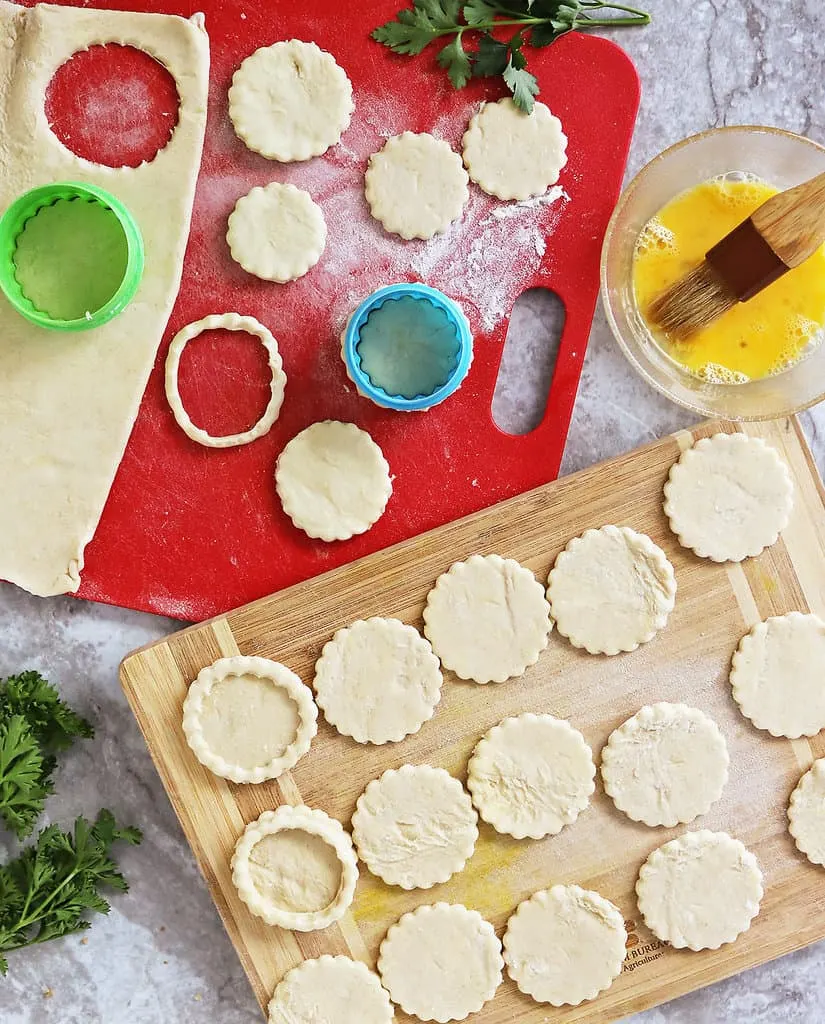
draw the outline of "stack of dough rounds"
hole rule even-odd
[[[810,770],[803,775],[791,796],[788,810],[789,830],[795,840],[797,848],[814,864],[825,865],[825,757],[814,762]]]
[[[286,973],[276,987],[268,1008],[269,1024],[393,1024],[393,1011],[387,992],[381,985],[379,978],[362,963],[345,956],[332,956],[325,954],[316,959],[306,960]]]

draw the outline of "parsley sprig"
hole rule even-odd
[[[528,70],[525,46],[543,48],[571,30],[587,30],[599,27],[629,27],[649,24],[650,15],[634,7],[600,0],[430,0],[412,0],[412,6],[398,12],[396,18],[375,29],[371,37],[399,54],[417,55],[432,43],[449,36],[453,37],[438,53],[438,64],[446,69],[453,87],[461,89],[474,77],[491,77],[502,76],[517,106],[529,113],[539,89],[535,76]],[[495,37],[492,32],[509,27],[515,30],[507,42]],[[466,49],[464,38],[467,32],[478,36],[474,49]],[[602,16],[603,11],[616,13]]]

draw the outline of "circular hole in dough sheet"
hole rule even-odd
[[[350,736],[360,743],[380,744],[400,741],[406,736],[417,732],[432,716],[441,694],[442,679],[439,663],[429,643],[414,628],[394,619],[376,617],[355,622],[349,627],[339,630],[325,646],[316,665],[314,685],[317,701],[329,723],[344,735]]]
[[[299,931],[310,931],[325,928],[342,917],[352,901],[358,876],[357,861],[350,838],[339,822],[320,811],[304,806],[283,805],[275,811],[264,812],[255,822],[250,823],[236,845],[232,860],[232,878],[240,896],[252,913],[271,925]]]
[[[662,702],[644,707],[611,734],[601,754],[601,772],[605,790],[616,806],[630,818],[650,826],[673,826],[691,821],[708,810],[721,795],[728,778],[729,757],[724,737],[715,722],[700,710],[685,705]]]
[[[365,176],[365,196],[373,216],[385,229],[406,239],[428,239],[446,230],[460,215],[469,198],[468,177],[460,158],[447,143],[430,135],[405,132],[400,135],[389,138],[382,149],[370,157]]]
[[[776,737],[796,738],[816,735],[825,725],[825,623],[815,615],[792,612],[785,616],[769,618],[756,626],[741,640],[733,656],[730,678],[733,697],[742,712],[757,728],[766,730]]]
[[[285,393],[286,377],[276,340],[265,326],[252,317],[230,313],[211,315],[184,327],[175,336],[170,344],[165,365],[165,389],[168,402],[177,423],[189,438],[207,447],[222,448],[248,444],[267,433],[279,416]],[[180,362],[186,345],[194,338],[205,331],[218,329],[245,332],[257,338],[265,348],[271,373],[270,394],[266,409],[258,422],[247,430],[233,435],[214,436],[194,424],[184,406],[179,387]]]
[[[339,140],[349,125],[354,106],[351,84],[346,74],[331,55],[313,43],[292,39],[261,48],[245,59],[234,74],[229,92],[229,114],[237,134],[249,148],[270,159],[285,162],[302,161],[322,154]]]
[[[379,949],[378,971],[391,999],[405,1012],[425,1021],[449,1022],[463,1020],[493,998],[502,978],[501,945],[492,926],[476,912],[461,905],[441,903],[423,906],[405,915],[390,928]]]
[[[825,865],[825,757],[815,761],[811,768],[803,775],[791,796],[788,810],[789,830],[799,850],[814,864]]]
[[[261,279],[283,283],[299,279],[318,263],[325,248],[327,232],[322,212],[308,193],[290,184],[274,183],[256,187],[238,200],[228,220],[227,241],[233,259],[247,272]]]
[[[216,774],[237,783],[255,783],[277,778],[295,765],[308,750],[317,730],[317,712],[310,689],[291,671],[280,663],[257,657],[235,656],[219,660],[201,670],[189,689],[183,708],[183,727],[188,743],[200,762]]]
[[[541,891],[521,903],[508,921],[503,940],[504,958],[508,972],[521,991],[539,1002],[556,1006],[577,1005],[607,989],[621,972],[626,953],[627,936],[622,914],[613,904],[596,892],[585,890],[576,885],[557,885]]]
[[[479,815],[499,832],[521,839],[528,837],[536,839],[558,833],[565,825],[573,822],[587,805],[594,790],[595,768],[591,751],[583,736],[567,722],[548,715],[525,714],[507,718],[488,732],[477,744],[469,763],[467,786]]]
[[[748,929],[753,918],[757,915],[763,894],[762,874],[755,856],[739,841],[724,833],[702,830],[686,833],[653,851],[641,869],[636,888],[639,909],[647,926],[659,939],[679,948],[687,947],[693,950],[714,949],[731,942]]]
[[[442,663],[460,678],[481,684],[500,682],[522,674],[535,663],[546,646],[551,628],[550,611],[541,586],[530,571],[512,559],[504,559],[497,555],[474,555],[465,561],[456,563],[438,579],[429,593],[424,611],[425,633]]]
[[[318,958],[307,960],[287,972],[276,987],[268,1008],[268,1024],[393,1024],[393,1011],[389,998],[378,977],[362,963],[345,956],[332,956],[325,954]]]
[[[656,632],[664,627],[675,602],[676,582],[672,566],[663,552],[648,537],[629,528],[609,525],[598,529],[591,529],[571,540],[557,558],[548,580],[547,595],[557,630],[575,646],[586,649],[589,653],[613,655],[632,651],[655,636]]]
[[[765,548],[774,544],[789,520],[793,502],[793,484],[788,468],[776,451],[760,439],[740,433],[729,434],[721,433],[700,440],[684,452],[671,469],[664,490],[664,511],[681,545],[694,551],[697,555],[717,562],[738,561],[757,555]]]
[[[522,200],[541,195],[556,182],[567,161],[566,151],[567,141],[560,122],[543,103],[536,102],[530,115],[521,111],[509,97],[495,102],[485,103],[471,119],[463,138],[463,160],[471,179],[489,194],[503,200]]]
[[[428,888],[445,881],[462,869],[473,852],[478,835],[477,816],[470,799],[460,782],[443,769],[424,765],[405,765],[400,768],[388,770],[370,783],[358,799],[352,819],[353,840],[359,856],[371,872],[389,885],[396,885],[405,889]]]

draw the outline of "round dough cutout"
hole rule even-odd
[[[795,841],[797,848],[814,864],[825,865],[825,757],[815,761],[811,768],[803,775],[791,796],[788,810],[789,830]]]
[[[662,702],[644,707],[614,731],[602,751],[601,770],[605,791],[628,817],[647,825],[672,827],[679,823],[686,823],[705,813],[720,796],[728,778],[729,757],[724,737],[715,722],[700,710],[680,704]]]
[[[522,112],[509,97],[495,102],[484,103],[481,108],[471,119],[463,140],[463,160],[471,179],[489,194],[503,200],[523,200],[544,194],[550,186],[557,182],[561,171],[567,162],[567,140],[560,122],[542,102],[536,102],[530,114]]]
[[[626,955],[627,936],[621,912],[610,902],[596,892],[585,890],[576,885],[556,885],[549,889],[538,892],[520,904],[509,920],[503,940],[504,958],[509,974],[520,990],[538,1002],[556,1006],[577,1005],[607,989],[621,972]]]
[[[394,619],[375,617],[355,622],[349,627],[339,630],[325,646],[317,663],[314,685],[317,701],[329,723],[344,735],[350,736],[360,743],[380,744],[399,741],[419,730],[432,716],[441,694],[442,679],[439,663],[429,643],[414,628]]]
[[[567,824],[572,823],[587,805],[594,790],[595,768],[591,751],[583,736],[567,722],[548,715],[525,714],[507,718],[488,732],[477,744],[469,763],[467,786],[480,816],[498,831],[520,839],[528,837],[538,839],[557,833]]]
[[[462,869],[473,852],[478,835],[477,816],[470,799],[459,781],[440,768],[407,764],[398,769],[390,769],[369,784],[358,799],[352,819],[353,840],[359,856],[371,872],[389,885],[397,885],[404,889],[427,888],[443,882]]]
[[[247,272],[261,279],[283,283],[299,279],[317,264],[325,248],[327,231],[323,215],[308,193],[290,184],[274,182],[263,187],[257,186],[238,200],[228,220],[227,241],[233,259]]]
[[[332,956],[325,954],[318,958],[307,960],[287,972],[276,987],[268,1008],[268,1024],[313,1024],[318,1021],[327,1024],[393,1024],[393,1012],[387,992],[381,985],[379,978],[362,963],[345,956]]]
[[[416,134],[408,131],[389,138],[382,149],[371,156],[365,175],[365,195],[373,217],[389,232],[397,234],[406,239],[427,239],[445,231],[460,215],[469,198],[468,177],[460,158],[447,143],[428,134]]]
[[[672,566],[663,552],[648,537],[629,528],[610,525],[590,530],[571,540],[557,558],[548,580],[547,595],[557,630],[575,646],[586,649],[589,653],[613,655],[634,650],[642,643],[648,642],[664,627],[675,602],[676,582]]]
[[[512,559],[504,559],[497,555],[474,555],[465,561],[456,563],[438,579],[428,596],[424,611],[425,633],[443,664],[460,678],[482,684],[498,682],[521,675],[536,662],[547,644],[551,628],[550,611],[541,586],[530,571]]]
[[[664,511],[681,545],[694,551],[697,555],[717,562],[738,561],[757,555],[765,548],[774,544],[789,520],[793,502],[793,484],[787,465],[774,449],[758,438],[739,433],[720,433],[708,438],[703,438],[685,451],[671,469],[664,491]]]
[[[781,617],[771,617],[755,626],[740,642],[733,656],[730,680],[733,696],[743,715],[752,721],[753,725],[777,737],[796,738],[815,735],[825,727],[825,686],[821,683],[825,675],[825,623],[815,615],[793,612]]]
[[[217,775],[237,783],[256,783],[277,778],[293,767],[308,750],[317,730],[317,710],[310,691],[293,672],[279,663],[258,657],[233,656],[221,659],[201,670],[189,689],[183,707],[183,729],[188,743],[200,762]]]
[[[641,869],[636,886],[639,909],[647,926],[659,939],[679,948],[687,947],[693,950],[714,949],[731,942],[748,929],[753,918],[757,915],[763,894],[762,874],[755,856],[739,841],[724,833],[702,830],[686,833],[653,851]]]
[[[346,74],[331,55],[313,43],[293,39],[260,48],[243,61],[234,74],[229,92],[229,114],[237,134],[249,148],[269,159],[285,162],[302,161],[321,154],[337,143],[349,125],[354,107],[351,84]]]
[[[311,425],[297,435],[286,445],[278,459],[275,474],[276,488],[284,510],[296,526],[311,537],[327,541],[344,540],[368,530],[383,514],[392,491],[389,466],[380,449],[367,432],[350,423],[335,421],[322,421]]]

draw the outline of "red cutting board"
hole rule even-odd
[[[406,242],[385,233],[370,217],[362,193],[365,162],[388,136],[404,130],[432,132],[458,148],[469,118],[482,99],[503,95],[499,81],[474,82],[460,93],[452,89],[429,51],[417,59],[397,57],[369,39],[369,31],[395,14],[402,0],[305,0],[301,3],[166,0],[158,3],[96,3],[185,15],[204,9],[212,56],[208,127],[181,289],[128,447],[94,539],[88,547],[79,596],[190,620],[202,620],[549,481],[558,473],[595,305],[601,240],[620,188],[638,103],[638,77],[626,54],[607,40],[573,33],[546,50],[529,52],[544,102],[560,117],[569,139],[569,160],[559,181],[566,195],[552,203],[510,209],[471,186],[472,197],[461,222],[431,242]],[[458,394],[428,413],[399,414],[381,410],[355,393],[341,362],[338,336],[350,312],[370,291],[392,281],[422,280],[449,293],[464,306],[475,334],[475,360]],[[192,442],[177,428],[164,398],[163,365],[169,340],[185,323],[227,310],[253,315],[268,326],[278,340],[288,380],[281,417],[266,437],[246,447],[212,451]],[[227,115],[227,91],[235,68],[257,47],[291,37],[311,40],[333,53],[352,80],[357,111],[340,145],[308,163],[280,165],[249,151],[235,136]],[[281,509],[273,485],[274,462],[286,442],[309,423],[328,418],[355,421],[380,443],[394,474],[394,492],[384,517],[367,534],[348,541],[324,545],[294,528]],[[226,220],[236,200],[253,186],[283,180],[308,190],[321,206],[328,225],[328,248],[319,265],[298,282],[282,285],[258,281],[232,262],[225,240]],[[535,285],[553,288],[566,306],[566,321],[544,419],[531,434],[506,435],[493,423],[490,408],[511,307],[522,291]],[[181,390],[195,422],[217,433],[248,427],[264,402],[264,362],[250,339],[220,333],[192,344],[181,371]],[[76,77],[80,101],[62,112],[79,134],[97,129],[86,121],[110,108],[99,129],[111,138],[119,110],[129,123],[126,99],[112,107],[111,96],[141,96],[140,89],[120,91],[83,60]]]

